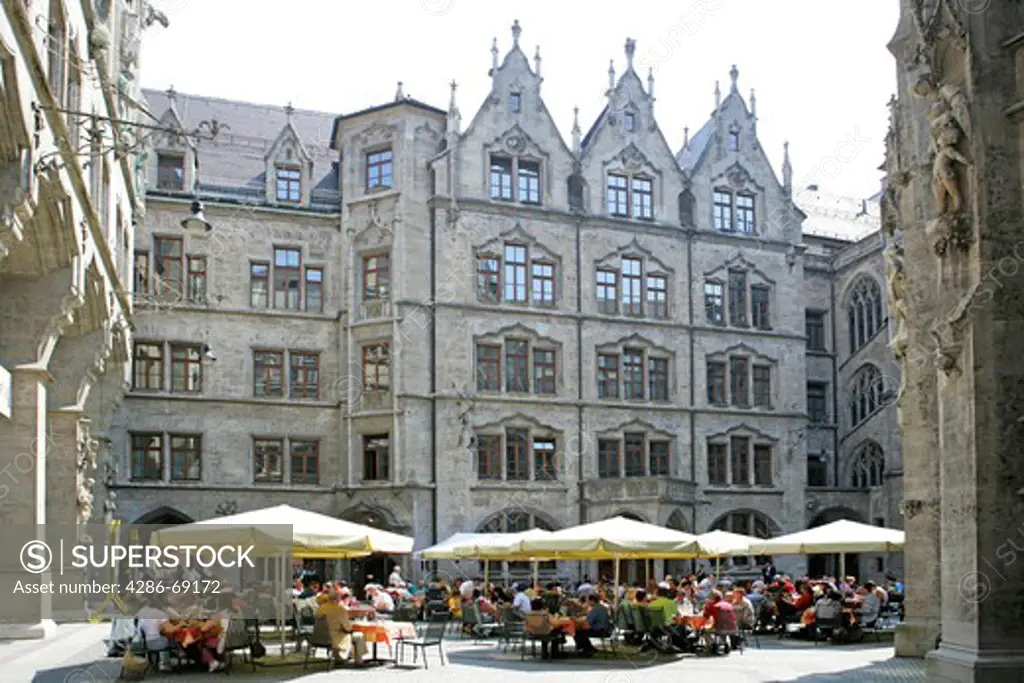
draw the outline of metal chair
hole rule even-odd
[[[324,617],[319,617],[314,619],[314,624],[311,632],[306,638],[306,650],[303,669],[307,669],[310,657],[317,649],[322,648],[327,650],[328,656],[328,670],[332,669],[334,664],[334,658],[329,626],[327,621]]]
[[[536,643],[541,641],[542,645],[546,643],[550,645],[556,638],[549,619],[549,615],[545,612],[531,612],[526,615],[524,626],[524,638],[521,656],[521,660],[525,660],[525,644],[528,639],[531,644],[531,656],[536,656]]]
[[[515,643],[521,646],[525,644],[526,626],[525,618],[514,608],[509,607],[504,609],[501,616],[500,635],[503,646],[503,652],[507,652],[510,647]]]
[[[243,651],[243,659],[249,662],[254,673],[256,669],[256,662],[252,654],[252,647],[254,640],[251,635],[249,628],[248,620],[240,619],[229,619],[224,642],[223,650],[226,656],[226,672],[230,673],[234,663],[234,652]]]
[[[412,647],[414,652],[414,664],[417,663],[419,650],[423,651],[424,668],[428,669],[427,649],[433,647],[437,648],[441,665],[447,665],[443,650],[443,639],[451,616],[442,614],[435,614],[430,617],[422,635],[412,639],[401,639],[397,641],[397,655],[400,662],[404,662],[404,648],[408,646]]]
[[[822,639],[821,636],[825,636],[826,640],[831,638],[843,625],[843,619],[842,614],[831,617],[825,617],[815,616],[814,630],[812,634],[816,647]]]

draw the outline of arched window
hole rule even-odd
[[[859,446],[853,455],[850,472],[850,485],[854,488],[862,489],[881,486],[884,472],[884,454],[882,449],[876,442],[870,441]]]
[[[855,373],[852,379],[852,387],[850,395],[851,428],[857,426],[880,407],[882,402],[882,378],[877,368],[867,363]]]
[[[772,537],[772,525],[768,518],[758,512],[750,511],[735,511],[722,516],[712,524],[709,530],[720,530],[742,535],[765,539]],[[743,566],[749,564],[749,557],[735,557],[731,559],[734,565]],[[762,564],[767,558],[759,556],[754,559],[757,564]]]
[[[516,533],[536,529],[551,531],[555,530],[551,525],[531,512],[520,509],[504,510],[494,515],[487,520],[476,530],[480,533]],[[509,562],[509,571],[517,573],[529,572],[531,568],[531,562]],[[555,560],[539,562],[539,568],[548,571],[555,571],[557,567]]]
[[[882,298],[880,286],[874,279],[866,276],[857,281],[849,298],[848,309],[850,344],[851,353],[855,352],[867,343],[883,325],[882,308]]]

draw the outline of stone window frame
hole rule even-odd
[[[253,486],[260,487],[268,485],[273,486],[318,486],[322,471],[323,460],[322,456],[322,445],[324,437],[319,435],[291,434],[287,435],[254,433],[250,437],[250,455],[249,453],[250,480]],[[316,444],[316,454],[318,481],[314,483],[293,481],[292,466],[293,444],[306,444],[309,443]],[[274,477],[262,479],[257,478],[256,465],[256,448],[257,442],[280,442],[280,478]]]
[[[849,402],[850,429],[857,427],[866,421],[877,412],[883,408],[884,378],[877,366],[871,362],[861,364],[850,377]]]
[[[670,432],[643,420],[635,419],[610,429],[601,430],[596,433],[595,444],[603,442],[617,442],[617,475],[600,477],[599,447],[595,446],[595,464],[594,475],[600,480],[617,479],[630,479],[656,477],[672,477],[678,475],[677,461],[678,451],[678,438]],[[642,474],[627,475],[625,441],[627,435],[643,435]],[[668,466],[667,474],[651,474],[651,442],[668,442],[667,458]]]
[[[265,199],[268,204],[289,207],[301,207],[305,208],[309,206],[313,181],[313,158],[303,143],[301,138],[291,119],[294,111],[290,106],[287,110],[288,119],[270,146],[264,158]],[[297,173],[297,177],[284,177],[285,194],[281,193],[281,172],[288,173]],[[292,185],[297,191],[297,195],[293,199]]]
[[[154,189],[159,191],[174,192],[185,192],[185,151],[169,151],[156,152],[157,162],[157,181],[154,185]],[[180,186],[176,186],[161,182],[168,168],[173,169],[177,168],[180,172],[181,176]],[[164,163],[166,161],[176,161],[179,163],[169,166]]]
[[[547,204],[551,200],[553,167],[549,153],[536,142],[519,124],[515,124],[484,145],[482,149],[482,184],[488,201],[503,204],[514,204],[537,207]],[[492,160],[498,158],[510,161],[511,185],[511,198],[492,197]],[[537,165],[538,179],[538,201],[523,200],[520,195],[520,180],[519,165],[523,161]],[[520,93],[522,105],[522,89],[518,89]]]
[[[171,482],[202,482],[202,478],[203,469],[202,465],[203,445],[203,437],[201,433],[167,433],[167,442],[169,471],[168,480]],[[182,449],[186,455],[186,464],[191,464],[191,458],[187,455],[193,452],[195,458],[198,462],[198,475],[193,477],[186,476],[180,477],[175,477],[175,439],[192,439],[196,440],[196,447],[193,449]]]
[[[144,339],[133,339],[132,358],[132,371],[131,392],[165,392],[169,385],[166,366],[167,358],[166,342]],[[139,368],[137,364],[140,360],[145,361],[147,369],[151,366],[158,366],[160,372],[158,386],[154,387],[149,386],[149,372],[146,373],[146,386],[139,386],[137,380]],[[158,359],[147,356],[139,358],[139,347],[156,347],[160,353]]]
[[[673,290],[675,282],[675,271],[647,250],[634,238],[630,243],[595,260],[593,266],[594,297],[595,309],[599,315],[634,319],[671,320],[675,311],[673,305],[674,301]],[[626,313],[623,303],[623,273],[622,262],[627,259],[640,260],[640,294],[639,298],[640,310],[639,314]],[[614,312],[602,312],[597,298],[598,274],[602,272],[614,273],[616,299]],[[648,299],[649,293],[649,278],[663,278],[665,283],[665,316],[652,316]]]
[[[552,310],[558,308],[562,301],[563,288],[562,283],[563,274],[562,259],[558,254],[544,245],[518,223],[511,229],[501,233],[495,238],[473,247],[474,273],[476,277],[474,283],[476,302],[486,305],[504,305]],[[508,300],[505,296],[505,255],[507,247],[520,247],[525,249],[525,301]],[[552,266],[552,301],[548,303],[535,300],[533,265]],[[481,261],[496,261],[498,266],[497,275],[498,295],[495,301],[485,295],[481,285]]]
[[[762,410],[773,411],[780,402],[779,364],[778,359],[768,356],[745,344],[739,344],[705,355],[705,377],[708,377],[708,364],[717,363],[725,364],[726,376],[725,380],[726,394],[724,406],[707,403],[711,407],[747,410]],[[745,404],[737,404],[733,393],[732,358],[747,360],[746,390],[748,395]],[[755,406],[754,383],[754,367],[768,367],[770,375],[770,404],[766,406]]]
[[[152,482],[156,481],[167,482],[167,474],[166,470],[167,460],[166,452],[167,442],[166,435],[159,431],[141,431],[128,431],[128,440],[129,476],[131,482]],[[136,445],[136,439],[152,439],[159,438],[159,461],[158,465],[159,475],[153,476],[137,475],[135,465]],[[147,447],[138,450],[147,454],[155,450]]]
[[[388,142],[362,149],[363,169],[363,191],[368,194],[383,192],[394,189],[395,183],[395,168],[396,154],[392,145]],[[371,168],[377,168],[379,177],[377,184],[371,185]],[[391,158],[371,163],[371,158],[381,155],[389,153]],[[391,176],[389,182],[385,184],[383,179],[387,175]],[[386,168],[388,174],[383,173]]]
[[[659,405],[671,404],[677,395],[678,385],[676,354],[668,348],[659,345],[642,335],[636,334],[612,342],[596,345],[594,357],[594,374],[596,395],[600,396],[600,356],[618,356],[617,382],[618,386],[617,395],[613,397],[601,398],[602,401],[630,403],[634,405],[640,403],[651,403]],[[627,349],[642,351],[642,374],[643,398],[627,399],[625,388],[624,355]],[[650,381],[650,363],[653,358],[667,361],[667,382],[665,399],[653,400]]]
[[[474,427],[473,434],[473,466],[474,478],[478,481],[502,482],[517,485],[525,485],[538,482],[556,482],[562,479],[561,469],[565,461],[566,436],[564,432],[521,413],[500,420]],[[509,478],[508,447],[508,433],[514,430],[524,431],[527,437],[526,466],[526,476],[522,478]],[[488,437],[498,440],[498,468],[500,475],[486,478],[480,478],[480,453],[477,447],[481,437]],[[555,477],[544,477],[537,469],[537,455],[535,444],[539,441],[554,441],[553,461]]]
[[[747,260],[741,252],[737,252],[734,256],[718,266],[703,273],[705,284],[711,283],[721,285],[723,289],[722,314],[723,323],[709,323],[717,326],[734,327],[764,331],[771,331],[771,324],[766,328],[753,328],[753,288],[758,287],[766,288],[768,292],[769,317],[774,318],[779,309],[777,283],[752,262]],[[740,324],[732,323],[730,285],[730,277],[733,272],[743,272],[746,280],[744,291],[744,311]]]
[[[877,279],[865,273],[861,273],[853,280],[844,298],[847,315],[848,332],[851,355],[863,348],[886,326],[887,322],[881,287]]]
[[[781,469],[778,454],[779,439],[752,426],[744,423],[730,428],[724,431],[709,435],[705,439],[705,459],[707,485],[716,488],[758,489],[775,489],[779,486]],[[726,483],[710,483],[710,458],[712,445],[724,446],[726,450]],[[746,463],[747,467],[747,483],[736,483],[733,471],[735,459],[733,449],[734,439],[746,439],[747,443]],[[758,447],[769,447],[771,484],[757,484],[757,473],[756,452]]]
[[[830,424],[829,409],[829,383],[825,381],[815,380],[809,380],[806,382],[807,388],[807,397],[808,419],[811,424]],[[822,404],[824,408],[820,415],[821,419],[817,419],[818,415],[811,411],[811,403],[810,399],[812,387],[821,391]]]
[[[805,335],[807,338],[807,350],[815,352],[827,352],[829,344],[827,318],[829,314],[828,310],[814,309],[805,309]],[[821,344],[817,346],[812,344],[813,341],[811,331],[812,327],[817,328],[817,322],[812,326],[811,321],[816,318],[821,321],[820,330]]]
[[[885,469],[885,453],[881,445],[871,439],[866,439],[857,445],[849,459],[847,467],[847,480],[851,488],[860,489],[870,489],[884,485]]]
[[[493,332],[474,336],[472,350],[474,387],[480,394],[496,396],[513,396],[558,397],[564,389],[564,345],[553,338],[543,336],[533,329],[517,323]],[[507,345],[509,341],[523,341],[528,344],[526,370],[528,391],[524,392],[508,392],[507,361]],[[479,383],[482,371],[478,366],[477,348],[482,346],[500,348],[498,367],[499,390],[481,389]],[[555,393],[536,393],[535,360],[536,350],[554,351],[554,381]]]
[[[659,170],[634,143],[630,143],[611,158],[604,161],[602,165],[602,214],[612,219],[652,223],[661,218],[658,203],[664,196],[664,176]],[[616,191],[624,190],[626,199],[625,214],[610,211],[609,193],[612,177],[625,179],[624,188],[615,187]],[[637,215],[634,185],[635,180],[649,182],[650,215]]]
[[[389,337],[380,339],[363,341],[360,345],[360,378],[362,390],[366,392],[375,392],[386,393],[391,391],[394,377],[393,368],[393,350]],[[378,351],[380,355],[376,360],[376,376],[372,378],[368,375],[370,366],[368,355],[375,349],[387,349],[382,353]],[[380,384],[380,367],[387,367],[386,385]]]
[[[290,348],[255,346],[251,348],[252,390],[252,397],[258,399],[267,399],[281,401],[317,401],[322,390],[323,370],[322,362],[323,356],[323,350],[294,347]],[[256,358],[258,354],[277,354],[281,359],[281,394],[257,394]],[[317,382],[315,389],[316,396],[294,396],[292,390],[292,355],[313,356],[318,360],[315,369]],[[295,366],[304,368],[311,366]]]
[[[190,394],[197,395],[203,393],[203,343],[171,341],[167,343],[167,351],[166,356],[169,368],[169,376],[168,391],[172,394]],[[194,368],[198,370],[198,377],[193,377],[195,382],[191,382],[186,374],[184,381],[186,387],[195,383],[195,388],[181,388],[175,389],[175,369],[177,364],[174,352],[179,350],[183,351],[185,357],[177,360],[183,364],[185,373]],[[194,354],[194,358],[190,357]]]
[[[391,481],[394,476],[394,449],[391,442],[392,438],[390,432],[384,433],[378,433],[360,434],[360,458],[361,464],[360,481]],[[375,440],[386,439],[387,443],[387,456],[385,460],[377,460],[373,476],[367,477],[369,463],[367,459],[370,452],[369,445]],[[377,450],[372,451],[379,457],[381,451]]]
[[[711,180],[712,191],[708,217],[710,225],[715,232],[750,237],[762,234],[764,227],[761,223],[761,217],[768,215],[765,205],[767,195],[765,188],[758,184],[747,169],[741,164],[737,162]],[[752,214],[752,231],[742,230],[739,217],[741,208],[738,201],[738,197],[748,197],[752,199],[750,210]],[[718,207],[729,206],[728,225],[721,225],[717,219]],[[723,201],[725,197],[729,198],[727,202]],[[719,194],[724,195],[720,199]]]

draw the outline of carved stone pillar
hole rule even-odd
[[[1019,345],[1024,324],[1024,205],[1017,111],[1024,111],[1024,84],[1018,72],[1024,53],[1013,47],[1024,29],[1024,8],[1018,3],[986,3],[971,11],[970,4],[943,0],[904,0],[903,45],[894,52],[902,63],[900,101],[908,107],[905,119],[916,131],[905,147],[918,158],[917,173],[909,184],[916,196],[911,206],[922,212],[905,231],[911,315],[931,311],[930,343],[934,382],[922,396],[936,396],[938,412],[932,428],[937,438],[941,555],[941,646],[929,655],[928,681],[1021,682],[1024,669],[1024,562],[1017,559],[1024,546],[1024,462],[1019,453],[1024,434],[1024,356]],[[934,438],[904,427],[904,454],[933,450]],[[907,523],[908,552],[921,543]],[[911,567],[907,586],[914,586],[919,573]],[[906,480],[908,498],[915,480],[917,472]],[[928,500],[912,507],[926,509]],[[913,210],[904,204],[903,217]]]
[[[30,366],[12,368],[13,409],[11,420],[0,418],[0,525],[39,526],[46,523],[46,491],[47,461],[50,449],[47,431],[47,386],[50,378],[45,371]],[[25,601],[19,601],[19,623],[0,624],[0,640],[50,637],[56,632],[56,625],[50,617],[51,603],[49,594],[40,597],[37,613],[31,615],[25,608]],[[26,580],[24,570],[11,574],[0,571],[0,593],[10,596],[15,580]],[[45,540],[45,528],[38,527],[40,540]],[[38,577],[40,581],[48,581],[50,577],[44,573]]]

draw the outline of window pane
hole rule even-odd
[[[367,301],[382,299],[388,299],[390,295],[390,261],[389,254],[380,254],[363,258],[363,281],[364,287],[363,298]]]
[[[301,399],[319,399],[319,354],[313,353],[305,353],[292,351],[289,355],[290,359],[290,394],[292,398]]]
[[[737,229],[742,232],[749,234],[756,233],[754,197],[747,195],[736,195],[736,219]]]
[[[751,289],[751,304],[753,321],[753,325],[760,329],[771,329],[770,312],[770,291],[767,287],[761,286],[753,286]]]
[[[650,316],[658,318],[665,318],[668,316],[667,295],[667,282],[665,277],[661,276],[647,276],[647,294],[646,299],[648,307],[648,312]]]
[[[492,199],[505,200],[510,201],[513,199],[512,190],[512,159],[501,157],[492,157],[491,162],[490,185],[490,195]]]
[[[524,341],[510,341],[506,345],[506,370],[507,384],[506,388],[507,392],[525,393],[529,391],[528,363],[528,343]]]
[[[745,358],[738,357],[730,359],[730,369],[731,393],[732,405],[739,407],[749,407],[750,403],[748,379],[748,360]]]
[[[323,311],[323,270],[320,268],[306,268],[305,293],[305,311],[319,313]]]
[[[642,264],[640,259],[628,258],[622,258],[622,312],[627,315],[637,316],[642,315],[641,293],[642,279],[641,274]]]
[[[254,395],[258,397],[283,397],[283,352],[269,351],[254,351]]]
[[[390,476],[390,452],[388,435],[381,435],[377,436],[364,436],[363,457],[363,479],[367,481],[380,480],[388,480]]]
[[[554,439],[541,439],[535,438],[533,443],[534,457],[534,479],[538,481],[555,481],[557,477],[555,458],[556,443]]]
[[[275,439],[256,439],[254,443],[254,482],[283,482],[283,441]]]
[[[536,305],[550,306],[554,304],[554,267],[552,264],[534,263],[531,268],[531,277],[532,301]]]
[[[755,485],[764,486],[773,486],[772,465],[772,450],[770,446],[764,445],[754,445],[754,463]]]
[[[715,229],[721,231],[733,231],[732,206],[732,196],[729,192],[715,191],[713,197],[713,220]]]
[[[602,354],[598,356],[598,398],[619,398],[619,355]]]
[[[536,162],[520,160],[518,164],[518,183],[519,201],[525,203],[540,204],[540,164]]]
[[[523,303],[527,301],[526,277],[526,267],[527,259],[525,246],[509,244],[505,246],[504,253],[505,266],[504,271],[504,300],[510,302],[518,302]]]
[[[753,383],[754,407],[770,408],[772,406],[771,393],[771,370],[769,366],[759,366],[755,365],[753,368]]]
[[[733,437],[730,439],[732,483],[739,485],[750,485],[750,464],[749,439],[745,437]]]
[[[596,288],[598,308],[599,312],[605,314],[614,314],[617,310],[617,275],[614,271],[598,270],[596,276]]]
[[[624,434],[625,477],[631,477],[644,476],[644,453],[645,439],[643,434]]]
[[[823,313],[808,311],[805,318],[805,323],[807,339],[807,348],[811,350],[826,350],[825,339],[825,322]]]
[[[650,441],[648,445],[649,451],[649,474],[652,476],[666,476],[670,474],[669,452],[670,446],[670,442],[658,440],[659,441]]]
[[[171,392],[201,392],[202,378],[201,348],[197,346],[187,346],[171,345]]]
[[[479,300],[485,302],[494,303],[500,301],[500,276],[499,259],[490,257],[482,257],[477,259],[477,295]]]
[[[633,178],[631,182],[633,217],[648,220],[653,218],[653,196],[652,183],[649,179]]]
[[[603,439],[598,441],[598,473],[600,478],[610,478],[620,476],[619,463],[619,443],[617,440]]]
[[[154,480],[161,480],[163,476],[163,437],[159,434],[131,434],[132,457],[131,466],[131,476],[133,481]]]
[[[648,375],[650,400],[655,401],[667,401],[669,397],[668,380],[668,359],[662,358],[649,358],[648,365]]]
[[[508,429],[506,436],[506,480],[523,480],[528,479],[528,434],[526,430],[516,429]]]
[[[388,188],[392,186],[392,166],[393,162],[392,151],[389,149],[373,152],[366,155],[366,161],[367,177],[366,186],[368,190],[379,188]]]
[[[718,443],[709,443],[707,447],[708,449],[708,470],[709,484],[716,485],[727,485],[727,445]]]
[[[171,435],[170,439],[171,451],[171,479],[177,481],[197,481],[201,479],[200,436],[185,436]]]
[[[811,382],[807,382],[807,405],[809,418],[810,422],[818,424],[827,422],[828,417],[827,404],[827,385],[823,383]]]
[[[252,308],[266,308],[268,305],[269,281],[269,265],[264,263],[251,263],[250,268],[250,304]]]
[[[362,363],[363,367],[363,386],[366,391],[387,391],[390,387],[390,347],[388,343],[380,343],[363,347]]]
[[[729,271],[729,312],[730,324],[744,327],[747,323],[747,314],[746,310],[747,306],[747,277],[745,272],[741,271]]]
[[[500,366],[501,348],[497,346],[477,345],[476,350],[477,378],[477,390],[497,392],[501,390],[501,377]]]
[[[133,362],[133,389],[153,391],[163,390],[163,344],[137,342],[134,347]]]
[[[318,442],[300,441],[291,441],[291,465],[290,480],[292,484],[319,484],[319,446]]]
[[[550,349],[534,349],[533,357],[534,373],[534,393],[553,395],[556,393],[555,359],[555,351]]]
[[[500,451],[501,445],[501,437],[493,435],[479,435],[476,437],[477,469],[478,479],[485,480],[502,479]]]
[[[623,217],[628,216],[628,198],[627,191],[628,179],[624,176],[609,174],[607,182],[607,211],[609,215]]]
[[[631,400],[641,400],[644,398],[643,363],[643,352],[638,349],[625,349],[623,355],[624,398]]]
[[[705,311],[708,322],[719,324],[724,323],[724,309],[723,288],[721,284],[716,282],[707,282],[704,287],[705,299]]]
[[[274,308],[294,311],[299,309],[300,275],[300,264],[301,258],[299,250],[291,249],[275,249],[274,270]]]
[[[726,364],[718,362],[709,362],[707,365],[707,371],[708,401],[710,405],[717,406],[727,406],[726,379]]]

